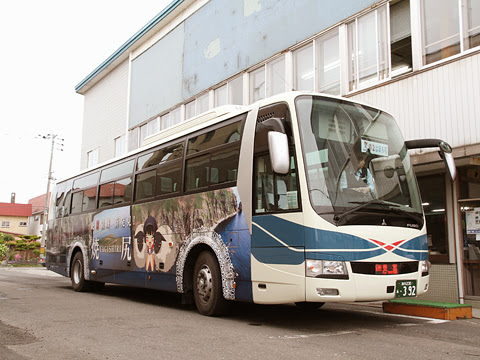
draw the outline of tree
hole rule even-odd
[[[8,248],[7,247],[5,244],[0,244],[0,261],[4,261],[2,260],[6,259],[7,255]]]

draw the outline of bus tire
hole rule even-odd
[[[214,254],[209,251],[203,251],[198,256],[195,263],[193,275],[193,289],[194,301],[197,309],[200,314],[208,316],[217,316],[226,314],[229,310],[230,304],[223,296],[222,285],[222,281],[220,269],[218,262]]]
[[[71,281],[73,290],[79,292],[84,292],[89,290],[90,286],[89,282],[85,279],[84,274],[84,261],[82,252],[78,251],[74,256],[72,261],[71,268]]]

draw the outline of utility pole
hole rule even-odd
[[[55,142],[57,138],[57,145],[61,146],[57,150],[63,151],[63,143],[64,139],[58,138],[58,134],[49,134],[45,135],[39,135],[39,137],[43,139],[50,140],[51,138],[51,150],[49,167],[46,192],[45,199],[45,204],[43,214],[43,222],[41,242],[40,256],[41,262],[45,262],[45,250],[46,242],[47,224],[47,220],[49,209],[49,200],[50,186],[50,182],[53,178],[52,176],[52,172],[53,156],[55,148],[56,143]]]

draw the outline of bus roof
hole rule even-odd
[[[149,149],[185,136],[191,133],[216,124],[228,119],[247,112],[254,108],[254,106],[265,106],[276,102],[285,101],[285,102],[292,101],[297,97],[301,95],[321,96],[327,98],[335,99],[355,103],[362,105],[372,106],[358,101],[337,96],[309,91],[290,91],[262,99],[251,105],[226,105],[215,108],[152,135],[146,138],[142,146],[123,155],[106,161],[99,164],[94,167],[86,169],[66,178],[58,182],[60,183],[81,175],[94,171],[105,166],[122,160]]]

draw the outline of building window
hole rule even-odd
[[[196,105],[196,101],[194,100],[185,105],[185,118],[188,119],[195,117],[196,113],[195,107]]]
[[[170,127],[170,114],[168,113],[163,115],[162,115],[160,119],[160,129],[163,130],[164,130]]]
[[[238,77],[229,81],[224,85],[214,90],[214,106],[216,107],[225,105],[230,104],[239,105],[243,105],[243,76]]]
[[[20,221],[19,224],[20,227],[26,227],[27,226],[27,222],[23,221]]]
[[[467,13],[465,18],[467,19],[467,29],[466,44],[466,48],[471,48],[475,47],[480,46],[480,2],[477,0],[467,0],[467,6],[463,8],[466,9]]]
[[[182,118],[181,107],[178,107],[170,112],[169,123],[169,127],[173,126],[180,123],[182,120]]]
[[[139,128],[137,127],[132,129],[131,129],[128,134],[128,146],[129,152],[138,148],[138,138]]]
[[[391,67],[391,77],[412,71],[412,46],[411,33],[410,10],[410,0],[402,0],[394,3],[390,6],[390,45]]]
[[[200,96],[196,99],[196,115],[202,114],[203,113],[209,110],[209,94],[207,91],[207,93]]]
[[[126,146],[125,139],[125,135],[123,135],[114,139],[115,147],[115,157],[117,157],[122,155],[126,153]]]
[[[446,0],[424,0],[422,9],[423,13],[423,56],[425,65],[448,57],[460,53],[460,29],[458,1]]]
[[[99,149],[97,148],[87,153],[87,168],[91,168],[99,164]]]
[[[250,103],[253,103],[257,101],[265,98],[266,94],[266,87],[265,70],[265,66],[263,66],[255,71],[250,72]]]
[[[10,222],[8,221],[2,221],[1,227],[10,227]]]
[[[320,37],[316,41],[316,54],[318,74],[318,81],[317,87],[318,91],[334,95],[340,95],[340,77],[341,63],[339,51],[339,30],[337,28],[332,31]]]
[[[293,53],[294,65],[294,89],[299,90],[314,91],[314,82],[315,74],[314,67],[313,44],[312,43],[302,48],[297,50]]]
[[[154,134],[158,132],[159,130],[159,122],[157,117],[156,119],[155,119],[140,127],[140,144],[142,144],[145,138]]]
[[[476,0],[425,0],[421,2],[422,6],[423,34],[423,63],[426,65],[444,59],[480,45],[480,3]]]
[[[215,107],[226,105],[228,102],[228,93],[227,84],[224,85],[214,90],[214,99]]]
[[[358,18],[354,21],[347,24],[348,50],[348,64],[349,90],[353,91],[370,85],[389,77],[388,67],[387,27],[386,8],[387,7],[383,6],[369,13]]]
[[[243,105],[243,78],[244,77],[240,76],[228,82],[228,103],[230,104],[239,105]]]
[[[272,96],[280,93],[285,92],[286,85],[285,76],[285,56],[281,56],[280,58],[276,59],[269,63],[267,63],[267,96]]]

